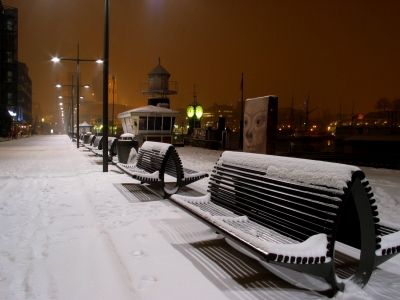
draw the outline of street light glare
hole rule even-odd
[[[56,62],[60,62],[60,58],[56,57],[53,57],[51,60],[51,61]]]

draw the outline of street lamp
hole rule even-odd
[[[79,54],[79,42],[77,45],[77,58],[63,58],[53,57],[51,60],[54,62],[59,62],[63,60],[68,61],[75,61],[77,66],[76,72],[77,74],[77,82],[76,86],[78,87],[77,90],[76,103],[77,101],[77,135],[76,139],[77,143],[77,148],[79,148],[79,136],[78,138],[79,130],[79,103],[80,95],[79,97],[80,77],[80,62],[90,62],[103,63],[103,60],[99,59],[80,59]]]
[[[57,89],[58,88],[67,87],[71,87],[71,123],[72,141],[73,139],[73,127],[74,129],[73,115],[74,111],[73,106],[73,97],[75,85],[73,83],[73,76],[72,79],[72,83],[71,85],[65,84],[56,84]],[[79,132],[78,133],[79,128],[79,121],[78,112],[77,115],[77,135]],[[91,86],[87,85],[79,85],[78,91],[80,87],[88,88]],[[64,97],[62,96],[58,96],[59,99],[61,99]],[[83,99],[83,96],[80,96],[79,99]],[[79,106],[79,101],[77,101],[78,103]],[[62,103],[59,104],[62,105]]]
[[[71,119],[70,120],[70,125],[71,139],[73,142],[73,137],[74,119],[74,108],[73,110],[74,105],[73,101],[74,95],[74,77],[72,74],[71,81],[71,85],[64,85],[64,86],[68,86],[71,87],[71,102],[69,112],[70,110],[70,115]],[[57,88],[61,88],[63,85],[59,84],[56,85]],[[61,99],[64,97],[60,95],[58,98]],[[56,60],[54,60],[54,61],[58,61]],[[58,60],[59,61],[59,58]]]
[[[104,28],[104,52],[103,57],[104,61],[103,68],[103,123],[104,127],[103,134],[103,172],[108,172],[108,155],[107,151],[108,145],[108,86],[109,64],[109,18],[110,2],[109,0],[105,0]]]
[[[64,120],[65,120],[64,112],[68,114],[72,113],[70,112],[71,108],[71,103],[69,102],[61,102],[59,103],[61,112],[62,120],[62,124],[66,123],[65,122]],[[70,132],[71,124],[71,119],[68,115],[66,129],[67,127],[67,132]],[[66,108],[67,111],[64,111],[64,104],[68,104],[68,109]]]

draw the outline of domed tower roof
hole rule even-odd
[[[152,70],[148,73],[148,76],[151,77],[155,77],[155,75],[168,75],[166,76],[170,77],[170,73],[163,67],[161,66],[160,61],[160,57],[159,60],[159,64]]]
[[[160,62],[160,58],[158,58],[159,64],[151,71],[148,74],[149,79],[148,82],[142,82],[141,87],[141,94],[148,94],[153,96],[151,97],[156,99],[155,105],[159,103],[165,103],[162,101],[158,101],[157,99],[165,98],[168,104],[170,99],[166,98],[168,95],[177,94],[177,83],[173,81],[169,81],[170,74],[165,68],[161,66]],[[149,104],[153,105],[153,101],[149,97]]]

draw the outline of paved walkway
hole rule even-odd
[[[211,230],[172,205],[166,200],[153,199],[145,202],[132,202],[120,190],[120,184],[133,184],[138,182],[125,175],[114,172],[115,166],[110,166],[110,172],[102,173],[102,158],[95,157],[82,149],[77,149],[67,136],[49,136],[37,136],[0,143],[0,299],[7,299],[320,299],[325,297],[317,292],[301,289],[289,284],[273,274],[258,263],[235,250]],[[366,289],[361,292],[359,299],[368,299],[368,294],[396,299],[400,297],[400,287],[399,260],[394,260],[382,269],[376,271]],[[220,152],[196,148],[181,148],[182,162],[191,168],[201,167],[208,173]],[[205,192],[206,181],[190,186],[200,192]]]

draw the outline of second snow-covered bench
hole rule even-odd
[[[117,163],[117,167],[127,174],[138,180],[142,183],[147,183],[162,189],[164,194],[164,198],[168,198],[172,194],[177,193],[180,188],[203,178],[208,177],[207,173],[193,170],[183,167],[181,160],[174,146],[170,144],[164,143],[146,141],[139,150],[136,163],[134,164],[127,164]],[[165,179],[165,175],[168,175],[176,179],[176,183],[167,183]]]
[[[388,226],[383,226],[378,217],[376,202],[363,172],[358,168],[353,166],[285,157],[226,151],[220,157],[210,177],[208,194],[202,197],[188,197],[180,195],[171,195],[170,200],[248,252],[264,261],[324,278],[332,287],[332,294],[344,289],[344,284],[338,280],[335,270],[335,242],[339,241],[361,250],[358,268],[352,279],[363,287],[367,283],[375,267],[400,252],[400,232]]]
[[[117,140],[119,140],[115,137],[108,137],[108,145],[107,150],[108,156],[108,160],[111,161],[113,156],[117,155]],[[101,147],[91,149],[91,150],[95,155],[99,156],[103,156],[103,149],[102,145],[100,144],[102,146]],[[101,143],[102,140],[100,140],[100,142]]]

